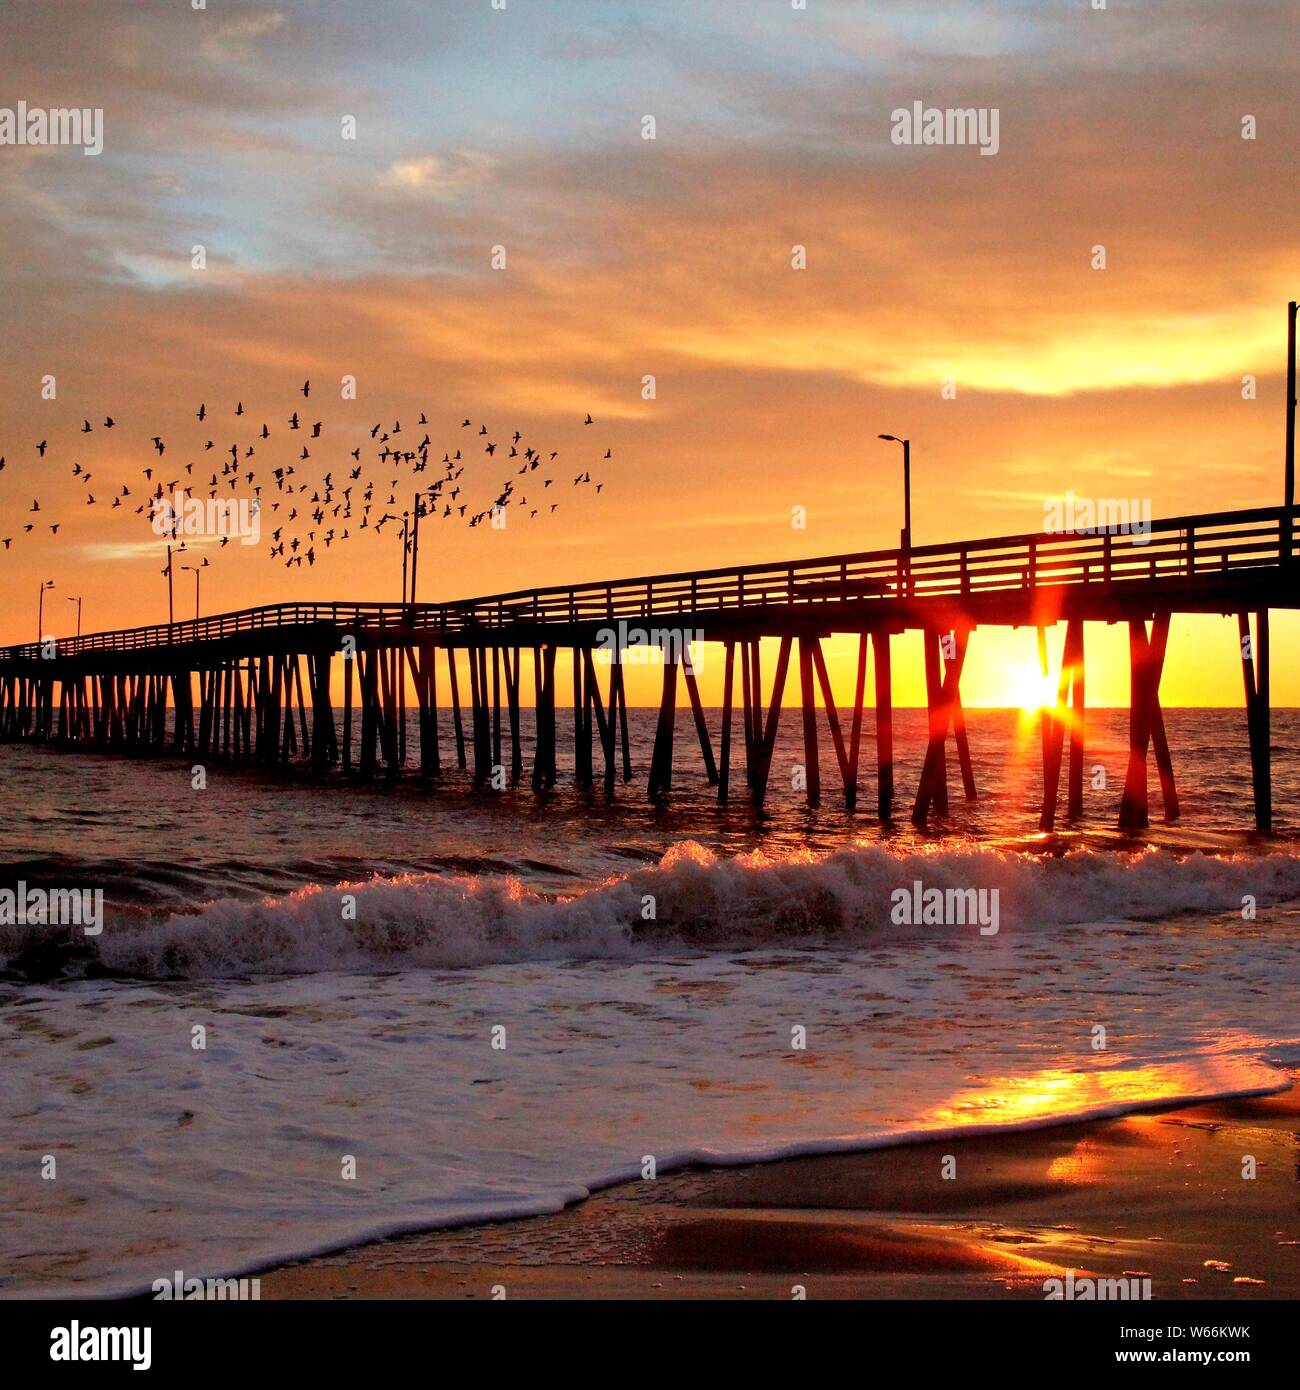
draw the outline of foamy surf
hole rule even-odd
[[[1273,1091],[1287,1082],[1275,1065],[1300,1061],[1291,998],[1275,984],[1293,964],[1299,934],[1291,919],[1249,932],[1224,916],[1177,923],[1154,922],[861,945],[713,951],[557,962],[532,959],[453,969],[325,970],[257,979],[64,982],[52,987],[9,986],[15,1006],[0,1010],[0,1131],[2,1294],[133,1293],[178,1268],[199,1276],[232,1274],[391,1233],[557,1210],[600,1186],[689,1163],[733,1163],[910,1142],[952,1133],[1043,1126],[1186,1100]],[[58,1161],[58,1181],[41,1180],[44,1155]]]
[[[732,1164],[1099,1118],[1166,1104],[1279,1090],[1300,1062],[1289,989],[1300,939],[1300,861],[1289,855],[1071,854],[1050,858],[1007,849],[934,847],[905,854],[863,844],[834,853],[721,858],[685,841],[654,865],[563,897],[537,893],[509,876],[414,875],[206,905],[194,914],[111,919],[91,949],[115,978],[1,985],[11,1006],[0,1010],[0,1183],[0,1295],[133,1294],[179,1268],[198,1276],[231,1275],[394,1233],[556,1211],[599,1187],[692,1163]],[[894,892],[914,884],[999,893],[999,930],[895,922]],[[1,928],[11,960],[44,930]],[[57,1162],[57,1182],[39,1176],[47,1155]]]
[[[880,845],[861,845],[827,855],[718,857],[692,841],[673,846],[659,864],[563,898],[538,893],[511,876],[413,875],[302,889],[283,896],[213,902],[192,913],[114,923],[90,947],[105,968],[143,978],[212,979],[262,973],[286,974],[414,967],[461,968],[509,962],[626,959],[686,949],[721,950],[816,944],[859,946],[934,936],[970,936],[978,928],[896,921],[894,894],[917,883],[933,889],[998,894],[998,933],[1018,938],[1064,925],[1155,920],[1186,914],[1241,916],[1248,901],[1258,911],[1300,899],[1300,858],[1290,855],[1178,855],[1157,848],[1130,854],[1078,851],[1056,857],[976,847],[898,854]],[[0,948],[11,965],[49,929],[0,927]]]

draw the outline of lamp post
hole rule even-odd
[[[891,434],[879,434],[879,438],[884,441],[901,443],[903,451],[904,471],[904,524],[901,534],[901,544],[904,551],[910,552],[911,544],[911,510],[910,487],[910,439],[901,439]]]
[[[419,524],[422,511],[421,497],[417,491],[413,501],[412,509],[413,523],[412,552],[410,578],[410,601],[413,606],[416,601],[416,587],[418,571]]]
[[[886,439],[891,443],[901,443],[902,447],[902,550],[912,550],[912,439],[901,439],[896,435],[879,435],[879,439]]]
[[[43,638],[43,604],[44,594],[48,589],[52,589],[56,586],[53,580],[48,580],[41,583],[38,602],[38,633],[37,640],[39,645]]]
[[[174,550],[170,542],[167,546],[167,564],[163,572],[167,578],[168,586],[169,626],[174,623],[173,579],[173,555],[182,553],[186,551],[186,547],[183,543]]]
[[[76,636],[80,638],[81,626],[82,604],[82,596],[69,596],[67,601],[76,603],[77,607],[77,617]]]
[[[1295,505],[1295,432],[1297,399],[1296,364],[1297,301],[1291,301],[1288,306],[1288,345],[1285,453],[1284,505],[1287,509],[1284,522],[1284,560],[1291,561],[1292,520],[1290,510]]]
[[[202,569],[209,566],[210,561],[205,557],[201,565],[190,566],[185,564],[180,567],[186,572],[193,572],[195,576],[195,621],[200,618],[200,578]]]

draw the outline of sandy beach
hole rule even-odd
[[[1279,1299],[1300,1296],[1300,1218],[1296,1203],[1300,1087],[1276,1095],[1140,1114],[1107,1121],[727,1169],[693,1170],[612,1188],[556,1215],[393,1239],[283,1267],[261,1275],[263,1298],[491,1298],[497,1285],[511,1298],[792,1298],[801,1286],[808,1298],[1044,1298],[1044,1280],[1065,1275],[1150,1278],[1153,1299]],[[957,1176],[940,1178],[942,1160],[952,1154]],[[1256,1178],[1241,1176],[1246,1155],[1256,1159]]]

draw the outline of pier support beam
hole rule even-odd
[[[1158,693],[1167,644],[1170,617],[1168,611],[1155,614],[1149,638],[1144,620],[1133,620],[1129,622],[1131,681],[1129,759],[1119,815],[1119,829],[1129,831],[1143,829],[1149,825],[1147,750],[1149,744],[1154,744],[1161,785],[1165,821],[1172,822],[1178,818],[1179,808],[1171,760]]]
[[[791,636],[782,636],[780,643],[772,694],[765,725],[758,714],[761,706],[761,686],[758,682],[759,668],[757,657],[757,641],[754,642],[754,684],[753,691],[755,727],[760,730],[751,798],[755,808],[761,808],[765,799],[779,722],[792,642]]]
[[[727,641],[725,645],[723,699],[718,778],[718,799],[720,803],[726,803],[729,793],[734,685],[735,641]]]
[[[955,630],[945,635],[928,629],[923,633],[929,721],[929,739],[912,817],[914,824],[925,825],[931,805],[940,816],[948,814],[948,797],[946,763],[946,741],[949,728],[954,727],[965,795],[969,801],[975,799],[976,791],[959,692],[959,683],[966,653],[969,633],[964,630]]]
[[[1266,832],[1272,831],[1270,667],[1269,636],[1269,614],[1267,608],[1256,612],[1255,635],[1251,636],[1248,612],[1239,612],[1238,621],[1248,730],[1256,829]]]
[[[875,689],[878,814],[883,821],[891,818],[894,796],[893,741],[892,718],[891,633],[878,629],[872,635]]]
[[[553,787],[556,779],[555,732],[555,646],[550,644],[534,649],[533,659],[535,692],[535,746],[532,784],[535,791]]]
[[[1039,828],[1045,833],[1054,830],[1067,724],[1070,724],[1070,764],[1068,780],[1068,811],[1071,817],[1080,815],[1082,807],[1083,707],[1083,626],[1081,620],[1072,619],[1067,624],[1059,675],[1055,710],[1043,710],[1044,791]],[[1072,695],[1073,719],[1067,713]]]
[[[511,749],[511,783],[517,783],[522,775],[522,753],[520,727],[520,674],[521,648],[515,647],[505,652],[505,674]]]
[[[820,769],[813,676],[813,645],[816,639],[800,636],[798,642],[804,752],[804,764],[807,804],[811,809],[820,805]]]
[[[674,734],[675,730],[677,678],[679,664],[672,653],[665,652],[663,668],[663,685],[648,784],[648,797],[653,802],[671,788]]]
[[[716,786],[720,780],[703,711],[696,674],[691,659],[689,648],[683,651],[682,670],[690,701],[695,726],[705,767],[707,781],[710,786]]]
[[[853,809],[856,801],[856,752],[851,761],[849,751],[846,747],[826,663],[819,639],[812,639],[812,657],[830,730],[843,790],[846,809]],[[859,672],[865,674],[860,653]],[[860,717],[860,697],[857,708]]]
[[[449,675],[449,683],[454,726],[457,760],[458,767],[463,770],[467,767],[463,724],[459,692],[456,653],[455,647],[447,647],[447,656]]]

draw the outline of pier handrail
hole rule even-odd
[[[783,561],[532,588],[439,603],[355,602],[294,602],[265,605],[205,617],[56,639],[59,657],[221,641],[269,628],[318,626],[333,631],[401,631],[449,633],[532,624],[667,620],[691,615],[941,597],[967,598],[1000,590],[1206,578],[1244,569],[1276,568],[1293,555],[1294,523],[1300,508],[1271,507],[1156,519],[1139,531],[1040,532]],[[39,643],[0,647],[0,661],[36,659],[41,653]]]

